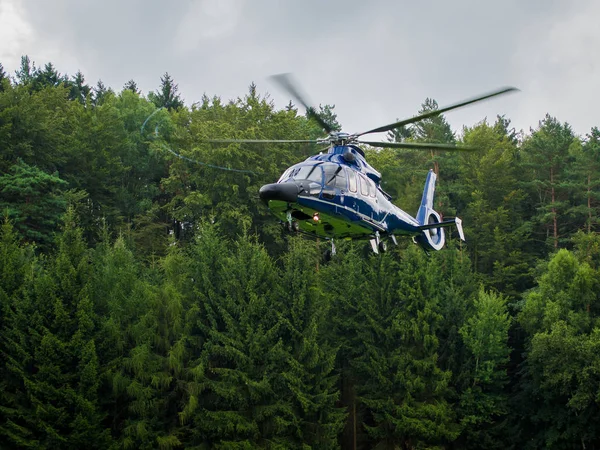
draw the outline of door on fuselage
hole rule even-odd
[[[377,198],[377,188],[374,182],[369,178],[361,173],[357,173],[357,177],[358,185],[357,189],[358,193],[357,206],[357,210],[365,220],[373,222],[380,222],[383,218],[385,214],[380,209]]]

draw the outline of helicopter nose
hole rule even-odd
[[[298,195],[298,186],[292,182],[286,183],[277,183],[269,184],[265,185],[260,188],[259,193],[260,198],[264,201],[275,200],[286,201],[284,202],[294,203],[297,201]]]

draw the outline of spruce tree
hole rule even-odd
[[[79,70],[74,77],[71,83],[71,87],[69,97],[71,100],[75,100],[84,105],[85,105],[88,97],[91,93],[91,88],[85,83],[85,79],[83,74]]]
[[[4,91],[5,90],[4,83],[10,83],[8,76],[4,70],[4,68],[2,64],[0,62],[0,93]]]
[[[178,93],[178,85],[174,83],[172,78],[167,71],[161,78],[161,84],[160,89],[154,92],[150,92],[148,96],[149,100],[153,102],[158,107],[163,107],[170,110],[176,110],[184,106],[183,101]]]
[[[469,385],[461,392],[458,409],[463,427],[464,445],[469,448],[506,448],[507,440],[505,424],[508,412],[508,397],[505,390],[508,379],[506,368],[509,361],[510,349],[508,345],[508,335],[511,319],[507,310],[506,299],[493,292],[486,292],[482,287],[474,301],[474,313],[459,330],[467,350],[468,360]]]
[[[26,85],[30,84],[36,75],[38,71],[36,67],[34,62],[32,62],[28,56],[25,55],[21,57],[21,61],[19,69],[15,71],[15,75],[17,83],[22,85]]]
[[[137,83],[132,79],[131,79],[125,83],[123,87],[123,89],[132,91],[133,92],[137,94],[139,94],[141,93],[139,89],[138,88]]]
[[[48,249],[54,238],[53,232],[59,224],[67,206],[64,189],[67,182],[54,174],[47,173],[34,166],[29,165],[20,159],[17,163],[11,166],[9,172],[0,176],[0,191],[3,195],[0,201],[0,210],[7,212],[17,228],[26,240],[37,243],[42,249]]]
[[[436,335],[441,317],[431,287],[427,282],[427,272],[423,257],[416,248],[412,247],[405,252],[400,262],[396,262],[389,258],[371,258],[370,270],[372,286],[363,303],[365,322],[360,332],[365,344],[365,353],[357,358],[354,364],[361,376],[361,384],[358,388],[359,398],[367,408],[364,425],[369,437],[369,447],[390,448],[442,445],[457,438],[459,431],[451,406],[447,399],[451,372],[440,369],[438,362],[438,340]]]
[[[198,300],[203,311],[203,332],[206,337],[197,362],[190,368],[195,378],[187,387],[190,396],[183,415],[193,431],[193,444],[217,449],[226,448],[289,448],[289,437],[296,431],[296,417],[291,399],[282,395],[280,386],[286,381],[280,376],[290,353],[281,337],[282,322],[277,311],[277,272],[272,261],[263,248],[245,236],[232,244],[229,252],[225,251],[225,243],[220,243],[215,230],[208,226],[201,232],[195,245],[198,257],[193,275],[198,287]]]
[[[9,370],[15,383],[9,387],[7,394],[11,400],[6,412],[10,439],[17,444],[29,443],[39,448],[79,448],[83,447],[102,448],[110,444],[110,433],[102,425],[103,415],[98,406],[98,390],[101,375],[96,352],[94,336],[97,320],[89,295],[90,265],[89,254],[70,210],[65,217],[64,227],[58,239],[58,253],[45,266],[41,260],[29,271],[19,301],[13,303],[11,320],[7,332],[10,337],[6,354]]]
[[[280,396],[291,398],[295,417],[293,430],[289,440],[288,448],[306,448],[330,449],[337,448],[338,436],[343,427],[346,413],[336,405],[339,398],[338,384],[339,376],[334,371],[337,343],[327,341],[327,329],[330,324],[331,306],[327,300],[327,293],[319,286],[315,264],[320,256],[312,242],[292,237],[289,241],[288,251],[283,255],[283,270],[278,308],[284,321],[282,329],[283,342],[289,352],[282,375],[286,388],[281,391]]]

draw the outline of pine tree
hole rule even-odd
[[[81,104],[85,105],[88,97],[91,93],[91,88],[85,83],[85,79],[83,74],[79,70],[74,77],[71,83],[71,88],[69,96],[70,100],[76,100]]]
[[[129,90],[137,94],[139,94],[141,93],[138,87],[136,82],[132,79],[131,79],[125,83],[123,87],[124,90]]]
[[[10,83],[8,76],[4,70],[4,68],[2,64],[0,62],[0,93],[5,91],[5,88],[4,83]]]
[[[100,381],[100,369],[95,348],[94,334],[97,321],[89,295],[90,264],[88,251],[74,222],[71,209],[65,217],[65,224],[58,243],[58,252],[45,268],[41,260],[28,272],[19,301],[13,303],[10,325],[8,331],[7,366],[14,381],[7,389],[10,402],[5,411],[9,438],[17,445],[32,444],[39,448],[79,448],[83,447],[103,448],[110,443],[110,434],[102,427],[103,414],[98,410],[97,393]]]
[[[32,443],[27,438],[31,435],[19,425],[18,414],[20,397],[15,394],[21,386],[20,376],[12,371],[9,356],[16,347],[23,330],[18,329],[15,323],[18,319],[18,311],[17,307],[27,274],[33,258],[32,249],[22,246],[19,242],[18,234],[9,220],[6,217],[0,230],[0,353],[2,357],[0,363],[0,434],[3,442],[8,442],[25,447]]]
[[[39,70],[35,67],[35,63],[31,61],[27,55],[21,56],[21,61],[19,69],[15,73],[17,83],[23,85],[27,85],[32,82],[38,71]]]
[[[520,393],[512,402],[514,419],[520,426],[521,435],[516,438],[526,444],[523,448],[557,448],[580,447],[593,448],[599,445],[599,427],[595,419],[599,412],[597,401],[598,353],[600,342],[598,331],[600,309],[598,299],[598,272],[586,262],[579,261],[575,255],[565,249],[560,249],[550,260],[540,265],[540,276],[536,279],[538,286],[526,294],[517,317],[526,334],[526,359],[523,364],[519,381]],[[578,254],[583,256],[587,253],[583,248],[578,250]]]
[[[287,388],[279,394],[284,398],[291,397],[295,416],[293,433],[289,439],[288,448],[303,448],[307,446],[311,448],[330,449],[337,448],[337,438],[344,424],[345,412],[336,406],[339,394],[337,387],[338,377],[333,370],[336,357],[335,342],[327,342],[325,337],[329,323],[330,309],[325,296],[317,283],[317,273],[313,265],[319,256],[312,243],[297,239],[290,239],[288,250],[285,254],[279,308],[284,319],[283,334],[284,345],[291,350],[282,373]]]
[[[57,174],[52,175],[19,160],[17,164],[13,165],[9,172],[0,177],[0,190],[3,194],[0,204],[0,210],[7,211],[9,216],[14,222],[15,226],[22,234],[24,238],[31,242],[36,242],[41,248],[46,249],[53,241],[53,233],[66,209],[67,205],[63,189],[67,182],[58,177]]]
[[[65,84],[69,83],[68,76],[60,74],[56,69],[52,63],[46,63],[43,70],[38,70],[35,75],[33,81],[33,90],[39,90],[43,89],[47,87],[57,87],[62,84],[65,83]]]
[[[161,84],[160,89],[154,92],[150,92],[148,96],[149,100],[153,102],[158,107],[163,107],[170,110],[176,110],[184,106],[183,101],[178,93],[178,85],[174,83],[172,77],[166,72],[161,78]]]
[[[365,295],[364,310],[365,315],[364,326],[360,331],[361,337],[365,343],[365,353],[356,359],[354,364],[361,375],[361,385],[357,387],[360,400],[369,409],[363,424],[370,439],[369,448],[409,448],[438,445],[455,440],[459,433],[459,428],[454,421],[454,414],[447,398],[451,373],[440,369],[438,362],[438,340],[436,334],[441,317],[426,278],[426,270],[422,255],[418,254],[419,250],[413,247],[406,252],[400,263],[394,262],[390,258],[372,259],[372,295]]]
[[[482,287],[474,303],[474,313],[461,328],[460,332],[469,355],[470,384],[462,391],[458,408],[464,430],[465,446],[469,448],[506,448],[507,437],[503,435],[505,431],[503,427],[508,411],[508,398],[504,390],[508,380],[506,366],[509,360],[510,349],[508,345],[508,335],[511,319],[507,310],[506,299],[492,292],[486,292]]]
[[[109,93],[113,93],[112,89],[106,87],[102,81],[103,80],[99,80],[95,88],[93,88],[93,103],[96,107],[102,105],[106,98]]]
[[[478,154],[463,155],[460,159],[460,175],[451,188],[454,193],[453,200],[462,212],[468,243],[467,248],[473,261],[474,269],[478,272],[487,276],[490,283],[499,290],[515,298],[530,285],[532,281],[527,268],[533,263],[526,247],[529,235],[529,224],[525,223],[523,211],[526,207],[526,193],[518,183],[519,163],[516,149],[509,135],[504,134],[505,123],[497,121],[493,126],[484,121],[471,128],[464,128],[464,143],[482,149]]]
[[[331,127],[333,131],[342,131],[342,126],[337,119],[337,115],[334,111],[336,105],[323,105],[319,104],[319,108],[318,113],[325,122]]]
[[[558,249],[563,227],[567,220],[564,213],[568,208],[567,200],[569,196],[571,187],[567,178],[566,169],[572,158],[569,153],[569,149],[574,142],[574,135],[569,123],[561,123],[555,118],[547,114],[544,119],[540,121],[539,126],[523,144],[526,170],[522,173],[529,175],[525,180],[525,185],[531,193],[531,203],[536,212],[534,221],[542,227],[544,236],[537,236],[543,240],[547,240],[552,248]]]
[[[290,355],[280,335],[282,326],[277,309],[277,272],[270,258],[262,248],[245,237],[234,243],[231,252],[224,252],[226,243],[221,242],[213,227],[206,226],[198,237],[195,250],[196,258],[193,277],[198,287],[198,300],[204,316],[202,332],[206,337],[197,362],[190,368],[195,378],[187,387],[190,397],[181,417],[188,423],[193,434],[193,444],[217,449],[266,447],[271,448],[289,448],[289,437],[296,430],[296,418],[290,397],[283,397],[280,387],[286,383],[281,374]]]
[[[574,157],[573,165],[568,168],[568,177],[576,191],[570,200],[570,208],[567,209],[566,214],[577,217],[578,224],[581,229],[590,233],[597,228],[600,196],[598,194],[598,188],[600,185],[600,178],[598,174],[600,171],[600,131],[597,127],[593,127],[590,132],[586,134],[584,142],[581,146],[573,145],[571,153]]]

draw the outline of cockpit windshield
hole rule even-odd
[[[288,169],[280,178],[278,182],[279,183],[285,182],[289,180],[308,180],[316,182],[321,185],[323,181],[323,172],[321,168],[321,163],[317,163],[319,164],[296,166]]]
[[[332,187],[336,187],[342,189],[347,189],[347,176],[343,166],[338,164],[324,164],[323,166],[325,177],[325,186]]]

